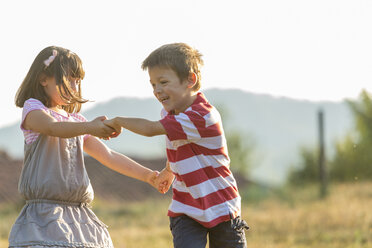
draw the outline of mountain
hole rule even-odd
[[[325,118],[325,134],[327,155],[331,157],[333,145],[336,139],[341,139],[352,126],[352,117],[346,102],[314,102],[252,93],[231,89],[225,90],[211,89],[204,92],[209,101],[220,110],[224,123],[225,132],[227,133],[232,130],[239,130],[243,139],[254,141],[254,167],[251,175],[257,180],[268,183],[275,184],[283,182],[291,166],[297,163],[299,151],[299,147],[306,145],[316,145],[318,141],[317,120],[317,112],[322,108]],[[98,116],[104,115],[110,118],[120,115],[124,116],[141,117],[153,120],[158,120],[161,106],[154,98],[144,98],[120,97],[103,103],[97,104],[82,113],[89,121]],[[164,137],[143,137],[124,130],[118,138],[104,142],[110,147],[127,155],[146,158],[165,157],[165,150]],[[23,152],[23,139],[18,123],[13,125],[0,129],[0,149],[5,150],[14,157],[21,157]]]

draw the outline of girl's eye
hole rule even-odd
[[[81,82],[82,81],[75,79],[77,80],[69,80],[71,86],[79,86]]]
[[[167,81],[162,81],[160,82],[162,85],[167,83]]]

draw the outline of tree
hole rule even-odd
[[[349,133],[348,133],[344,139],[336,142],[336,150],[334,158],[330,163],[330,173],[331,179],[338,181],[349,181],[357,179],[362,180],[372,180],[372,100],[368,93],[363,89],[357,101],[347,101],[350,107],[354,116],[355,128]]]
[[[251,142],[251,139],[247,138],[243,139],[241,132],[235,131],[229,131],[226,137],[230,159],[231,169],[234,173],[240,173],[243,177],[247,178],[250,176],[251,164],[251,160],[253,152],[253,146]]]
[[[298,166],[292,168],[289,173],[288,178],[288,183],[294,185],[301,185],[309,183],[318,182],[319,180],[318,152],[316,148],[308,147],[304,146],[300,148],[300,161]]]
[[[238,173],[245,178],[248,179],[250,175],[251,166],[253,154],[253,142],[252,138],[245,134],[239,129],[231,127],[229,121],[231,118],[230,112],[228,110],[224,105],[217,105],[216,107],[220,113],[225,129],[225,134],[230,160],[231,169],[233,173]]]
[[[335,142],[335,154],[327,163],[329,167],[329,174],[330,180],[335,181],[372,180],[372,98],[364,89],[356,101],[349,100],[348,104],[353,114],[355,127],[347,133],[344,138]],[[301,160],[300,165],[297,169],[293,169],[290,173],[288,179],[289,183],[296,184],[307,182],[315,182],[318,178],[317,150],[309,148],[301,148]]]

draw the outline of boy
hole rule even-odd
[[[121,131],[122,127],[138,134],[146,136],[166,135],[166,140],[168,163],[157,178],[159,191],[165,194],[173,180],[173,198],[168,211],[173,241],[175,248],[205,248],[207,241],[207,235],[209,235],[210,248],[246,247],[244,229],[249,229],[245,222],[240,219],[241,200],[235,180],[229,168],[229,160],[225,138],[219,113],[206,99],[200,91],[200,66],[204,64],[198,51],[183,43],[175,43],[162,46],[151,53],[143,62],[142,69],[148,71],[154,95],[164,107],[161,114],[162,119],[158,121],[151,121],[139,118],[119,117],[106,121],[105,124]]]

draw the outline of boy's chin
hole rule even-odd
[[[175,111],[175,110],[169,107],[163,105],[163,107],[167,112],[171,113]]]

